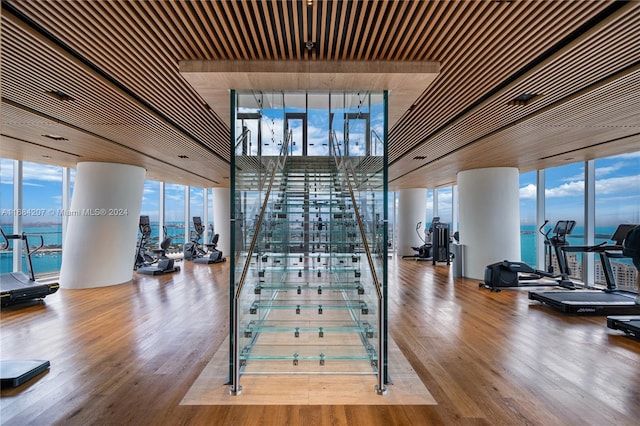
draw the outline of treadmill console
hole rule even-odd
[[[639,225],[633,224],[620,224],[610,239],[615,242],[615,245],[622,246],[625,239],[630,230],[634,228]]]

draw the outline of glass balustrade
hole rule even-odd
[[[385,93],[252,93],[233,92],[233,133],[235,138],[232,163],[232,203],[233,237],[230,300],[231,314],[230,373],[231,393],[241,393],[241,377],[250,374],[283,374],[372,375],[377,378],[376,392],[384,394],[386,379],[386,261],[387,257],[386,144],[379,134],[386,135]]]

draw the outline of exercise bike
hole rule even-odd
[[[571,234],[577,222],[571,220],[559,220],[553,229],[554,237],[548,237],[552,230],[548,229],[545,233],[544,229],[548,222],[546,219],[538,231],[545,237],[545,251],[546,271],[538,270],[523,262],[506,260],[489,265],[485,268],[484,277],[484,282],[480,283],[478,287],[488,289],[492,291],[499,292],[501,288],[518,287],[557,286],[573,290],[577,287],[569,278],[570,272],[566,258],[566,254],[563,248],[569,245],[566,237]],[[555,273],[553,262],[553,253],[555,253],[559,268],[559,274]]]
[[[154,275],[158,275],[180,271],[180,267],[175,264],[175,260],[171,259],[166,256],[166,250],[171,246],[172,238],[167,236],[166,228],[162,228],[164,236],[159,249],[153,249],[154,256],[150,255],[146,247],[147,243],[150,241],[151,231],[150,221],[148,216],[140,216],[139,228],[141,235],[138,245],[134,267],[135,271],[142,274]]]
[[[226,258],[223,255],[222,251],[217,250],[217,245],[219,238],[219,234],[214,234],[213,230],[213,226],[210,226],[211,232],[211,238],[210,242],[205,244],[207,248],[206,252],[202,247],[200,240],[205,230],[200,217],[193,217],[194,227],[195,231],[192,235],[191,241],[184,246],[184,258],[187,260],[192,260],[196,263],[209,264],[225,262]]]

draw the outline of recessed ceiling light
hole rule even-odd
[[[508,102],[508,105],[517,106],[525,106],[530,104],[534,102],[542,97],[542,95],[540,94],[523,93],[515,98]]]
[[[49,138],[59,141],[64,141],[68,140],[68,139],[62,136],[54,134],[45,134],[41,136]]]
[[[46,93],[55,98],[62,101],[71,101],[75,100],[73,97],[66,93],[62,91],[58,90],[49,90],[51,91],[46,91]]]

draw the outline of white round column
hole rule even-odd
[[[519,172],[517,168],[498,167],[463,171],[458,173],[457,177],[459,200],[459,226],[460,244],[465,246],[464,266],[465,276],[476,279],[483,279],[485,267],[490,264],[504,260],[519,261],[521,257],[520,246],[519,178]]]
[[[397,254],[400,256],[407,256],[417,254],[411,247],[420,246],[423,244],[416,230],[416,226],[418,222],[423,222],[419,232],[423,235],[424,230],[427,204],[426,189],[422,188],[415,188],[411,189],[405,189],[398,191],[398,213],[397,217],[398,225],[398,241]]]
[[[222,251],[224,257],[229,256],[230,252],[230,188],[213,188],[212,193],[214,231],[219,234],[218,250]]]
[[[64,213],[68,215],[67,233],[65,238],[60,275],[60,284],[62,288],[74,289],[100,287],[124,283],[132,279],[138,227],[144,184],[145,170],[140,167],[121,164],[93,162],[85,162],[77,164],[75,183],[69,212]]]

